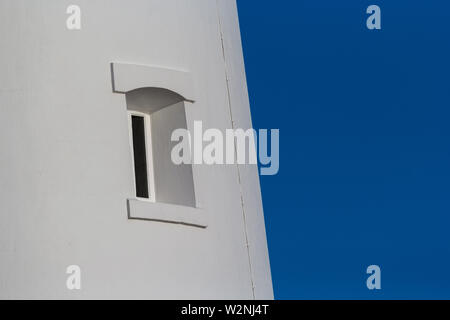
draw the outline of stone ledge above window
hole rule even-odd
[[[125,63],[112,62],[111,65],[113,91],[117,93],[126,93],[141,88],[162,88],[170,90],[182,96],[185,101],[194,102],[195,98],[194,82],[191,73],[189,72],[166,68]]]
[[[201,228],[207,228],[208,224],[207,217],[204,210],[200,209],[162,203],[157,203],[139,199],[128,199],[128,216],[130,220],[142,220],[168,223],[179,224]]]

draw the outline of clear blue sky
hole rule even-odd
[[[450,1],[425,0],[421,1],[294,0],[238,0],[241,27],[254,126],[258,128],[280,128],[281,146],[280,172],[278,176],[261,178],[275,295],[279,299],[408,299],[450,298]],[[374,293],[366,288],[366,268],[374,263],[382,268],[382,290]],[[366,27],[366,8],[372,4],[380,5],[382,12],[382,31],[369,31]]]

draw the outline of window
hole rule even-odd
[[[135,192],[136,198],[162,203],[192,207],[196,207],[192,165],[188,164],[177,165],[172,162],[171,151],[178,142],[170,141],[173,131],[180,128],[187,129],[186,112],[185,103],[182,97],[175,93],[165,89],[155,88],[141,88],[126,93],[127,108],[129,115],[130,137],[133,161]]]
[[[134,166],[135,190],[135,194],[137,198],[147,199],[153,201],[155,201],[153,165],[153,161],[151,141],[151,137],[150,116],[134,111],[129,111],[130,134],[130,138],[132,149],[132,155]]]
[[[171,160],[171,152],[176,142],[171,141],[172,132],[177,129],[188,129],[187,112],[195,101],[195,93],[192,76],[189,72],[151,66],[119,63],[111,63],[112,88],[115,93],[125,94],[126,104],[128,113],[130,148],[133,188],[130,192],[130,197],[127,201],[128,219],[144,220],[186,225],[203,228],[208,228],[208,218],[203,209],[198,207],[195,190],[193,166],[189,164],[175,165]]]

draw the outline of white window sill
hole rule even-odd
[[[128,218],[131,220],[143,220],[177,224],[192,226],[202,228],[208,228],[207,218],[205,212],[201,209],[162,203],[157,203],[140,199],[128,199]]]

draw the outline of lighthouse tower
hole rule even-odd
[[[173,146],[172,135],[176,129],[193,130],[195,122],[201,122],[204,128],[247,130],[252,127],[245,75],[236,4],[234,0],[0,0],[0,299],[272,299],[273,295],[257,166],[253,165],[234,165],[176,164],[170,159]]]

